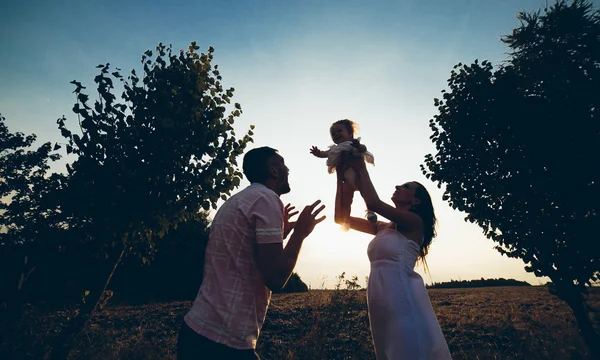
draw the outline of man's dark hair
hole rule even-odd
[[[266,146],[264,147],[256,148],[249,151],[244,155],[243,162],[243,170],[244,174],[250,183],[263,183],[267,180],[269,175],[268,170],[268,160],[273,156],[277,154],[278,150]]]

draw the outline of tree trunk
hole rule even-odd
[[[63,360],[67,359],[72,346],[72,342],[85,328],[91,319],[101,300],[117,268],[126,252],[127,248],[124,241],[123,249],[116,260],[110,274],[109,274],[102,290],[97,293],[93,298],[82,304],[78,314],[71,319],[61,333],[54,339],[52,346],[49,350],[50,360]]]
[[[116,269],[120,263],[126,251],[126,247],[124,246],[108,277],[100,294],[100,295],[96,301],[86,321],[83,326],[82,329],[86,327],[89,322],[91,318],[91,315],[97,310],[98,306],[101,301],[104,294],[105,294],[109,284],[114,274]]]
[[[554,279],[550,276],[552,283],[549,289],[550,293],[557,296],[566,303],[570,307],[577,322],[580,335],[588,347],[588,357],[591,359],[600,359],[600,336],[595,330],[589,315],[588,307],[581,291],[570,281],[566,280]]]
[[[13,354],[14,348],[9,344],[16,344],[15,338],[17,337],[18,331],[18,324],[23,314],[24,306],[24,299],[22,289],[25,282],[35,269],[35,267],[29,268],[28,263],[29,256],[26,253],[23,258],[23,265],[16,288],[14,289],[14,293],[9,296],[5,304],[3,309],[0,309],[0,321],[2,328],[0,331],[0,348],[4,349],[5,347],[10,359]]]
[[[588,356],[591,359],[600,359],[600,335],[595,330],[589,315],[589,311],[587,310],[585,300],[580,296],[579,296],[566,299],[567,304],[570,306],[577,321],[580,334],[589,349]]]

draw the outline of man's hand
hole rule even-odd
[[[316,220],[316,216],[325,208],[325,205],[321,205],[320,207],[315,210],[315,208],[322,200],[318,200],[311,205],[306,206],[300,214],[294,228],[295,235],[294,236],[298,235],[302,238],[306,238],[313,230],[316,225],[325,219],[325,215],[317,219]]]
[[[325,215],[318,219],[314,218],[325,208],[324,204],[315,210],[315,208],[321,201],[319,200],[311,205],[305,207],[299,216],[294,227],[294,231],[284,249],[283,243],[257,244],[257,265],[267,287],[271,290],[277,290],[284,287],[292,272],[296,264],[303,241],[313,230],[316,224],[324,220]],[[285,214],[284,219],[288,219],[294,208],[289,205],[285,207]]]
[[[283,236],[284,240],[288,236],[292,229],[294,229],[296,222],[290,222],[291,217],[292,217],[299,213],[298,211],[292,211],[296,208],[289,203],[285,206],[284,210],[284,214],[283,218],[284,222],[284,229]]]

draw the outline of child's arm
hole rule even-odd
[[[323,151],[319,149],[315,146],[314,146],[310,149],[310,153],[319,158],[327,158],[329,154],[329,151],[327,150]]]

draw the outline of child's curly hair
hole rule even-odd
[[[359,129],[359,127],[357,123],[351,120],[347,119],[344,119],[336,121],[330,126],[330,130],[336,125],[343,125],[347,130],[349,134],[353,139],[355,135],[358,135]]]

